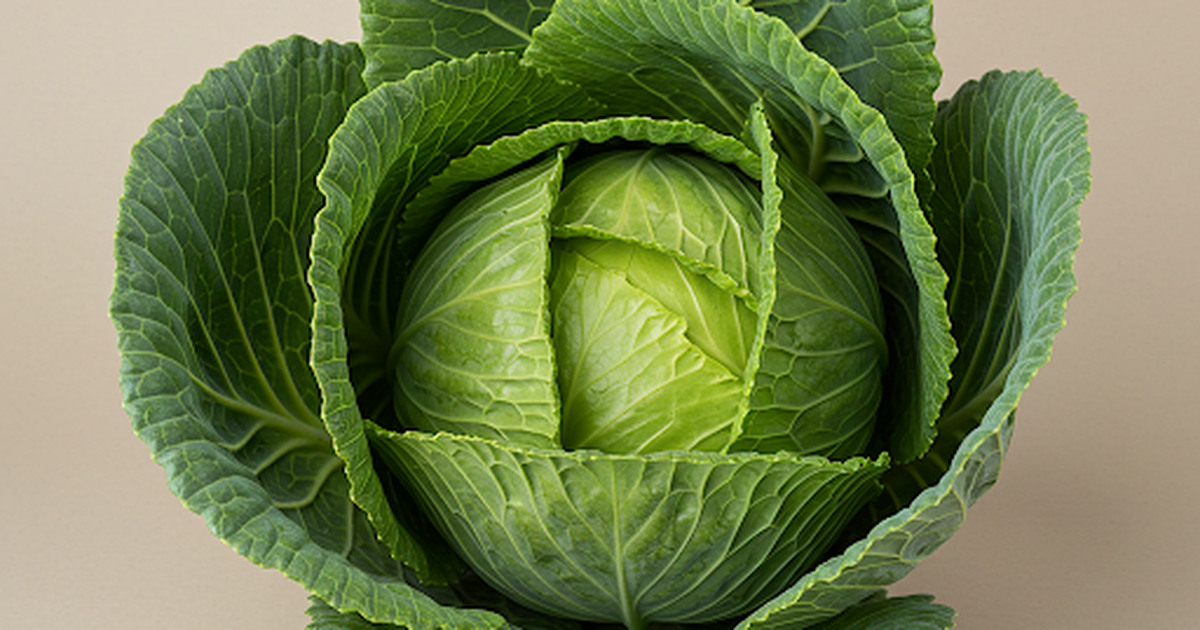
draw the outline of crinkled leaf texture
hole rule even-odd
[[[936,106],[933,97],[941,76],[941,68],[933,54],[932,0],[766,0],[749,2],[751,7],[780,18],[795,32],[803,45],[829,62],[864,101],[881,112],[904,150],[911,169],[917,177],[919,192],[927,192],[928,175],[926,171],[934,145],[931,126]]]
[[[1066,301],[1077,287],[1071,266],[1080,237],[1078,208],[1090,187],[1086,124],[1074,101],[1037,72],[1003,74],[996,72],[963,86],[953,99],[940,108],[935,128],[939,148],[934,154],[932,171],[940,193],[929,208],[931,222],[945,239],[942,254],[951,277],[951,313],[955,329],[965,343],[960,364],[980,366],[958,375],[949,413],[942,418],[943,435],[924,459],[893,471],[885,481],[892,506],[907,506],[874,526],[867,535],[742,622],[743,628],[802,628],[832,615],[875,590],[898,580],[951,536],[964,520],[966,511],[996,480],[1011,435],[1016,405],[1038,369],[1048,361],[1053,337],[1064,325]],[[929,488],[915,481],[937,479]]]
[[[213,533],[256,564],[276,568],[342,609],[367,611],[374,616],[409,619],[416,625],[476,628],[502,626],[498,615],[441,607],[404,580],[405,572],[378,540],[365,514],[352,504],[343,466],[319,417],[318,387],[308,364],[313,301],[305,277],[314,216],[324,201],[314,185],[330,136],[351,104],[363,94],[361,53],[354,45],[316,44],[297,37],[250,50],[233,63],[212,71],[161,118],[135,147],[122,198],[116,241],[117,270],[111,308],[122,358],[121,382],[134,428],[166,471],[169,487],[191,509],[204,517]]]

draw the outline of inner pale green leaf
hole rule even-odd
[[[687,321],[630,283],[621,271],[602,268],[575,249],[574,240],[554,242],[554,275],[551,285],[551,310],[563,416],[562,437],[566,449],[594,448],[613,453],[642,453],[677,449],[716,451],[727,446],[744,397],[741,379],[693,345],[686,336]]]
[[[401,300],[391,360],[395,375],[397,408],[402,424],[423,430],[478,435],[511,443],[556,448],[558,428],[553,359],[546,318],[547,245],[549,238],[548,214],[557,197],[562,156],[555,154],[542,162],[485,187],[458,204],[441,223],[415,263]]]
[[[757,185],[726,166],[700,155],[675,147],[659,147],[644,150],[610,151],[570,166],[566,176],[566,185],[551,218],[556,235],[602,234],[609,238],[639,242],[652,249],[667,252],[699,270],[720,288],[739,294],[755,305],[762,288],[758,286],[760,220]]]
[[[705,277],[687,268],[677,259],[635,244],[613,240],[581,239],[571,239],[573,249],[597,265],[624,275],[626,281],[651,297],[671,312],[681,316],[685,322],[687,339],[734,374],[743,374],[756,330],[756,315],[741,298],[719,288]]]

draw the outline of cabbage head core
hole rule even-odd
[[[686,148],[657,146],[603,150],[565,164],[559,183],[543,161],[481,186],[449,211],[418,258],[402,301],[393,351],[401,425],[424,430],[476,435],[508,443],[621,453],[757,450],[850,456],[861,453],[871,435],[886,352],[877,290],[859,238],[834,239],[803,226],[818,219],[845,233],[851,229],[823,195],[792,196],[780,207],[781,225],[772,242],[763,228],[762,184],[733,168]],[[531,436],[533,425],[552,425],[560,441],[551,445]]]

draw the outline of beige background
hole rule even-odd
[[[1080,101],[1091,122],[1094,187],[1083,209],[1084,243],[1077,261],[1080,291],[1070,304],[1068,326],[1057,342],[1054,356],[1023,401],[1013,446],[999,484],[972,510],[961,532],[892,592],[931,592],[960,611],[960,628],[1186,628],[1200,614],[1199,459],[1200,423],[1195,422],[1200,355],[1196,186],[1200,161],[1198,5],[1188,0],[1135,3],[1089,0],[938,0],[936,24],[948,87],[988,70],[1040,67]],[[253,567],[215,539],[165,488],[164,475],[132,433],[120,405],[114,333],[105,313],[112,275],[111,237],[129,149],[156,117],[208,68],[234,58],[242,49],[296,32],[318,39],[357,40],[357,3],[352,0],[215,0],[203,1],[9,2],[0,21],[0,396],[0,626],[18,628],[301,628],[306,620],[303,590],[277,573]]]

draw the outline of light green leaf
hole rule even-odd
[[[777,162],[773,148],[764,140],[759,142],[764,161],[764,197],[777,196],[778,220],[774,240],[767,249],[775,263],[770,271],[774,286],[769,315],[764,325],[761,359],[755,374],[748,412],[733,450],[782,451],[844,458],[863,453],[875,427],[887,354],[879,292],[867,255],[850,224],[826,196],[787,162]]]
[[[931,220],[954,248],[944,252],[960,299],[988,305],[977,314],[952,299],[954,323],[966,342],[961,364],[993,366],[993,370],[967,370],[955,386],[965,404],[949,409],[947,434],[967,432],[959,446],[939,441],[924,460],[887,473],[883,502],[908,506],[875,525],[865,536],[744,620],[742,628],[805,628],[900,578],[948,539],[961,524],[967,510],[996,480],[1011,435],[1016,404],[1039,368],[1049,360],[1053,336],[1063,327],[1066,301],[1076,288],[1071,264],[1080,238],[1078,208],[1090,186],[1085,120],[1072,100],[1037,72],[1001,74],[997,72],[964,86],[940,111],[935,129],[939,148],[934,154],[932,171],[940,194],[931,206]],[[908,499],[942,472],[939,481]],[[993,389],[995,379],[1003,383],[997,396]]]
[[[962,352],[954,364],[951,394],[944,409],[945,422],[963,414],[976,424],[1009,379],[1009,374],[1031,340],[1052,335],[1063,325],[1061,304],[1045,311],[1031,311],[1028,306],[1045,300],[1044,294],[1068,295],[1076,289],[1070,267],[1079,238],[1076,209],[1090,188],[1084,117],[1078,114],[1073,100],[1060,92],[1055,83],[1035,72],[986,75],[979,83],[968,84],[940,110],[935,130],[940,143],[933,165],[939,188],[930,205],[930,220],[939,235],[938,256],[954,279],[948,298],[952,324]]]
[[[756,309],[765,287],[760,286],[761,190],[757,183],[700,155],[680,151],[677,147],[657,147],[646,150],[608,151],[569,169],[566,189],[552,219],[557,237],[577,236],[623,240],[671,256],[698,273],[705,274],[717,287],[747,300]]]
[[[400,626],[389,624],[380,624],[372,623],[356,613],[343,613],[333,608],[317,597],[310,596],[310,606],[306,612],[312,621],[306,626],[307,630],[402,630]]]
[[[563,422],[563,447],[569,450],[591,448],[611,453],[650,453],[663,450],[720,451],[728,445],[742,406],[743,386],[739,377],[693,344],[687,337],[688,322],[632,283],[617,269],[601,264],[608,261],[602,253],[616,247],[637,252],[647,251],[625,243],[597,243],[603,250],[570,240],[555,244],[555,272],[550,288],[554,341],[558,366]],[[647,255],[658,259],[678,277],[680,270],[671,258],[652,252]]]
[[[896,361],[890,369],[903,374],[888,377],[896,387],[881,401],[886,447],[902,462],[920,456],[933,440],[935,416],[945,397],[954,348],[942,296],[947,278],[935,260],[933,234],[921,211],[905,155],[881,113],[865,104],[829,63],[803,47],[787,24],[729,0],[683,0],[668,2],[558,0],[552,14],[534,33],[534,41],[525,52],[526,61],[579,84],[615,112],[696,120],[722,132],[737,135],[745,130],[752,107],[761,100],[781,155],[826,192],[853,198],[879,199],[888,225],[901,245],[902,283],[915,284],[916,290],[883,288],[906,299],[897,316],[888,313],[888,327],[895,334],[914,336],[912,363]],[[915,314],[916,328],[904,326],[907,313]],[[881,281],[891,280],[891,275],[877,274]],[[890,325],[894,316],[902,319],[897,326]]]
[[[623,281],[683,320],[687,340],[733,375],[740,376],[745,370],[755,338],[757,317],[743,299],[719,286],[704,275],[693,270],[678,258],[642,244],[602,238],[572,238],[564,240],[575,252],[602,268],[623,277]]]
[[[564,452],[508,447],[477,438],[371,430],[389,466],[412,486],[461,554],[491,583],[517,601],[554,615],[574,619],[625,623],[628,628],[645,628],[647,622],[697,623],[738,615],[767,597],[820,557],[844,522],[874,491],[874,478],[887,464],[857,459],[841,463],[784,455],[737,454],[731,455],[673,452],[634,456],[605,455],[594,451]]]
[[[390,363],[396,374],[395,398],[401,422],[410,428],[492,438],[506,443],[545,448],[559,447],[559,408],[546,283],[550,267],[548,219],[561,187],[563,156],[559,153],[479,189],[450,210],[415,261],[399,305],[395,338]]]
[[[304,278],[314,218],[323,201],[314,184],[330,136],[349,107],[365,90],[361,81],[362,57],[357,47],[315,43],[296,37],[245,52],[238,60],[210,72],[158,121],[135,147],[121,205],[116,244],[117,272],[111,307],[122,357],[121,382],[134,428],[166,471],[169,487],[190,508],[203,516],[214,534],[256,564],[277,569],[343,609],[384,609],[409,620],[449,619],[432,600],[402,581],[400,567],[376,538],[364,514],[351,503],[342,464],[318,415],[317,387],[308,363],[312,298]],[[456,617],[472,628],[499,625],[491,614],[462,611]]]
[[[555,0],[527,0],[523,2],[510,2],[487,0],[361,0],[362,44],[367,61],[364,77],[370,87],[404,78],[410,72],[442,60],[466,58],[479,52],[508,50],[519,51],[529,44],[532,31],[548,14]]]

